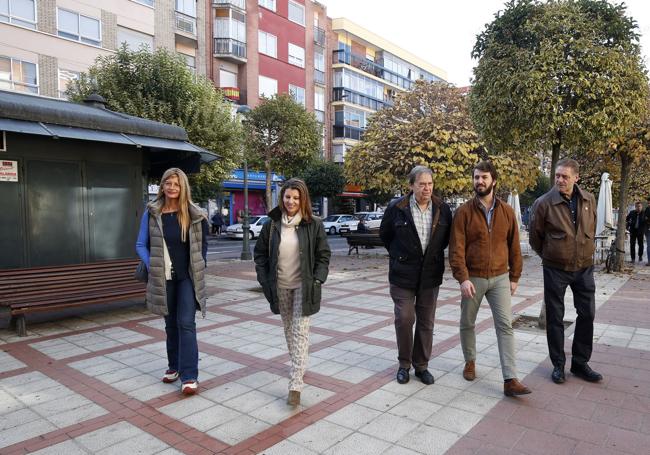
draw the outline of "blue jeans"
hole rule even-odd
[[[196,304],[192,280],[188,278],[180,281],[172,280],[166,281],[166,286],[168,314],[165,318],[165,328],[167,336],[166,342],[169,370],[179,371],[181,382],[198,379],[198,347],[195,322]]]

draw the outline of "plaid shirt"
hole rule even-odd
[[[422,247],[423,252],[425,252],[430,239],[432,223],[432,204],[430,200],[427,207],[423,212],[420,208],[413,193],[410,198],[410,209],[414,222]]]

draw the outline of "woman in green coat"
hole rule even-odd
[[[254,259],[256,266],[257,278],[262,287],[273,313],[280,314],[291,360],[288,404],[295,407],[299,404],[308,353],[310,316],[318,312],[320,308],[321,288],[327,277],[331,253],[322,220],[312,214],[309,193],[306,185],[302,180],[293,178],[285,182],[280,192],[280,204],[269,213],[270,219],[263,227],[254,249]]]

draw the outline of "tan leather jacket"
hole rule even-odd
[[[596,214],[596,202],[593,195],[575,185],[574,191],[578,191],[577,222],[574,226],[569,208],[556,186],[535,201],[531,210],[529,241],[532,248],[543,259],[543,265],[567,271],[577,271],[593,265],[593,256],[595,248]]]

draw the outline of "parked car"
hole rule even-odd
[[[339,230],[340,233],[352,232],[356,231],[359,220],[363,219],[366,226],[369,230],[379,229],[383,215],[383,212],[358,212],[353,215],[357,218],[342,224]]]
[[[250,216],[249,219],[250,230],[249,233],[249,238],[253,239],[259,236],[263,225],[269,217],[265,215],[258,215],[256,216]],[[243,225],[240,223],[229,225],[226,230],[226,235],[230,238],[239,239],[243,239]]]
[[[327,216],[323,221],[324,226],[327,233],[334,235],[338,233],[343,223],[355,221],[354,215],[346,214],[336,214]]]

